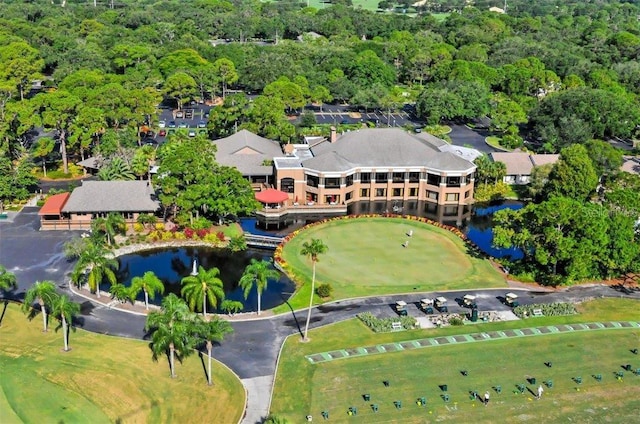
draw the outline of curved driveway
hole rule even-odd
[[[268,411],[270,395],[279,350],[286,337],[299,332],[304,323],[306,309],[287,314],[259,319],[232,322],[235,332],[224,339],[221,345],[214,348],[214,357],[230,367],[242,380],[249,393],[249,401],[244,423],[259,423]],[[61,289],[67,290],[64,277],[73,265],[62,256],[62,244],[75,233],[68,231],[38,232],[38,208],[25,208],[12,222],[0,222],[0,262],[17,275],[19,287],[11,296],[18,299],[22,298],[25,290],[35,281],[46,279],[56,281]],[[367,311],[379,316],[394,316],[393,305],[396,300],[404,300],[408,303],[409,315],[418,316],[422,314],[414,303],[423,297],[434,297],[443,295],[449,299],[449,309],[452,313],[469,311],[457,305],[454,299],[468,293],[476,294],[479,310],[509,310],[498,298],[504,295],[506,289],[492,289],[442,293],[417,293],[346,300],[323,305],[314,308],[311,321],[311,329],[351,318],[356,314]],[[140,339],[145,338],[144,327],[145,317],[111,309],[74,296],[76,301],[83,303],[77,326],[98,333]],[[534,291],[513,288],[508,290],[519,292],[521,304],[554,302],[558,301],[575,302],[596,297],[632,297],[640,300],[640,291],[623,292],[607,286],[594,285],[589,287],[578,287],[560,291]]]

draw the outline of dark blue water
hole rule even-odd
[[[174,293],[180,296],[181,280],[192,272],[193,258],[197,258],[197,264],[207,269],[217,267],[220,271],[220,278],[223,282],[227,299],[241,301],[245,306],[244,312],[257,310],[257,291],[253,288],[245,301],[243,290],[237,285],[245,268],[253,257],[257,260],[265,259],[270,260],[273,252],[250,249],[244,252],[232,253],[227,250],[219,249],[184,247],[180,248],[152,250],[119,257],[118,281],[129,286],[133,277],[141,276],[148,271],[153,271],[163,282],[165,286],[165,294]],[[261,304],[261,309],[265,310],[281,304],[291,295],[295,288],[294,283],[282,274],[279,280],[269,280],[267,287],[262,293]],[[151,303],[160,304],[162,296],[157,296]],[[144,294],[140,293],[138,300],[144,300]],[[107,286],[102,290],[108,290]]]
[[[523,202],[513,201],[505,201],[495,204],[475,204],[472,210],[472,216],[465,229],[465,233],[469,239],[479,247],[484,252],[491,256],[496,258],[509,257],[514,260],[520,259],[524,256],[522,251],[516,248],[504,249],[495,248],[492,244],[493,240],[493,214],[499,210],[508,209],[517,210],[524,207]]]

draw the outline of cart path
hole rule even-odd
[[[611,322],[596,322],[522,328],[493,331],[426,338],[381,344],[370,346],[336,350],[308,355],[304,357],[312,364],[324,363],[340,359],[355,358],[379,354],[390,353],[423,348],[466,343],[508,339],[509,338],[539,336],[582,331],[628,329],[640,329],[640,321],[613,321]]]

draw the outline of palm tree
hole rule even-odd
[[[221,304],[220,308],[224,311],[228,313],[230,315],[232,315],[238,312],[242,309],[244,305],[241,302],[228,299],[225,299]]]
[[[311,313],[311,309],[313,304],[313,299],[315,288],[316,268],[316,264],[319,260],[319,256],[327,251],[328,247],[319,239],[313,239],[309,242],[304,242],[300,254],[311,259],[312,263],[312,281],[309,306],[303,338],[304,342],[308,340],[307,336]]]
[[[140,214],[137,219],[137,223],[141,224],[146,228],[153,226],[157,221],[157,217],[152,214]]]
[[[198,275],[191,275],[183,278],[181,293],[186,298],[190,308],[193,312],[197,309],[202,308],[203,312],[203,317],[207,317],[207,312],[206,308],[207,300],[212,307],[217,308],[218,300],[222,301],[225,297],[222,280],[218,277],[220,273],[219,269],[214,267],[206,271],[202,266],[198,266]]]
[[[43,318],[43,332],[47,332],[48,328],[47,323],[47,308],[54,304],[58,295],[55,288],[55,283],[51,281],[36,281],[35,284],[28,289],[25,294],[24,302],[22,306],[23,311],[26,312],[32,308],[32,305],[36,300],[40,306]]]
[[[70,300],[68,296],[64,295],[59,295],[54,301],[52,305],[52,315],[60,320],[64,338],[64,351],[66,352],[70,350],[68,344],[68,327],[72,322],[73,318],[80,312],[80,304],[77,303]]]
[[[206,346],[208,358],[208,373],[207,377],[208,385],[213,385],[212,379],[211,360],[212,356],[213,342],[221,342],[226,334],[233,332],[233,328],[228,321],[215,317],[209,321],[199,320],[196,330],[198,338],[206,342]]]
[[[147,311],[149,309],[148,304],[149,296],[155,297],[156,293],[163,294],[165,287],[161,280],[157,277],[153,271],[148,271],[141,277],[137,276],[132,279],[130,291],[133,300],[141,290],[144,292],[145,298],[145,305]]]
[[[149,313],[146,321],[145,330],[152,330],[152,342],[151,346],[154,360],[157,360],[158,356],[168,352],[171,378],[175,378],[175,357],[177,356],[179,360],[190,353],[195,345],[195,315],[191,313],[186,303],[174,294],[170,294],[163,299],[161,307],[161,311]]]
[[[114,212],[108,214],[106,218],[98,218],[93,221],[92,226],[92,231],[102,233],[106,236],[108,245],[111,246],[112,240],[116,234],[123,233],[126,228],[126,223],[122,215]]]
[[[4,266],[0,265],[0,291],[8,291],[17,288],[17,280],[14,274],[10,272],[8,272]],[[0,327],[4,316],[8,305],[8,300],[6,298],[4,301],[4,306],[2,314],[0,316]]]
[[[88,248],[80,254],[80,257],[72,274],[72,281],[78,283],[81,270],[89,269],[87,280],[90,290],[96,292],[98,299],[100,296],[99,286],[105,279],[111,284],[115,284],[117,281],[115,270],[117,270],[119,265],[117,260],[109,256],[109,252],[102,246],[94,244],[90,244]]]
[[[118,283],[112,284],[109,290],[112,299],[116,299],[122,303],[124,303],[129,299],[133,304],[135,297],[130,289],[130,287],[126,287],[125,285]]]
[[[14,274],[10,272],[8,272],[4,266],[0,265],[0,290],[5,291],[11,290],[17,287],[17,280]]]
[[[261,311],[261,294],[267,287],[268,279],[279,279],[280,275],[279,272],[271,267],[271,262],[266,260],[259,261],[253,258],[252,258],[250,264],[245,269],[239,283],[243,289],[245,299],[247,299],[249,293],[254,286],[255,285],[257,292],[257,314],[260,315]]]

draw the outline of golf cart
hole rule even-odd
[[[510,292],[505,295],[505,301],[506,305],[511,307],[514,308],[518,306],[519,306],[518,297],[519,296],[515,294]]]
[[[463,304],[465,307],[472,308],[477,306],[476,303],[476,297],[477,296],[468,294],[463,297]]]
[[[434,303],[432,299],[425,298],[420,300],[420,306],[423,311],[427,314],[433,314],[434,312],[433,307],[433,303]]]
[[[443,297],[437,297],[435,300],[435,306],[438,311],[442,313],[448,312],[447,301],[447,299]]]
[[[395,308],[397,314],[401,316],[405,316],[407,315],[407,311],[406,309],[407,303],[404,301],[396,301]]]

